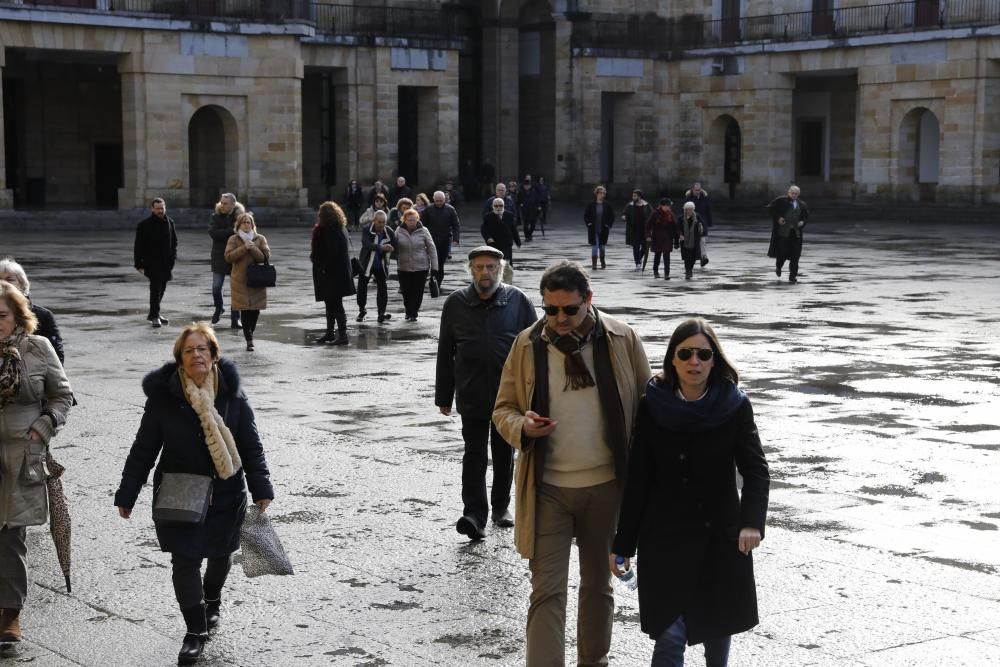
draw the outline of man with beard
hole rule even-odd
[[[449,294],[442,309],[435,387],[435,403],[443,415],[451,415],[453,395],[462,420],[462,433],[465,445],[462,467],[462,483],[463,515],[456,524],[457,531],[473,540],[484,539],[489,508],[492,504],[492,521],[497,527],[511,528],[514,523],[509,507],[513,472],[513,449],[498,433],[491,420],[503,366],[515,337],[537,320],[534,308],[529,298],[518,288],[502,283],[503,253],[491,246],[478,246],[470,251],[468,267],[473,284]],[[488,448],[492,451],[494,473],[490,504],[487,499],[485,478],[488,460]]]
[[[168,281],[172,279],[172,270],[176,261],[177,249],[177,238],[174,223],[166,214],[166,206],[163,198],[157,198],[151,201],[151,215],[137,225],[134,246],[134,268],[149,280],[150,304],[147,319],[155,329],[169,323],[167,319],[160,317],[160,304]]]

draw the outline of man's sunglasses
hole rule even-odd
[[[563,306],[547,305],[543,305],[542,308],[547,316],[558,316],[560,309],[569,317],[575,316],[584,305],[582,301],[580,304],[576,305]]]
[[[714,354],[713,350],[709,348],[681,348],[676,350],[676,357],[681,361],[688,361],[696,353],[699,360],[705,362],[709,361],[713,358]]]

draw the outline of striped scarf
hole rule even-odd
[[[595,381],[584,361],[581,351],[593,332],[596,321],[592,312],[588,311],[587,316],[577,328],[564,336],[561,336],[548,326],[545,326],[545,339],[563,353],[565,358],[564,367],[566,379],[563,391],[580,389],[595,386]]]

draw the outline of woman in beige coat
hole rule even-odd
[[[250,264],[268,262],[271,253],[265,237],[257,233],[255,221],[252,212],[246,212],[237,217],[234,235],[230,237],[225,250],[225,260],[232,266],[231,279],[231,310],[242,312],[242,327],[248,352],[254,350],[253,336],[261,310],[266,309],[266,287],[248,287],[247,282],[247,270]]]
[[[50,342],[44,337],[32,335],[38,324],[26,298],[13,284],[0,280],[0,644],[19,642],[21,636],[20,613],[27,595],[26,526],[45,524],[48,520],[48,508],[46,456],[50,440],[64,423],[73,400],[72,392],[62,366]]]

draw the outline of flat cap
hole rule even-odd
[[[482,245],[474,248],[469,251],[468,255],[469,261],[475,257],[483,255],[488,255],[493,256],[499,259],[505,258],[503,252],[496,248],[486,245]]]

